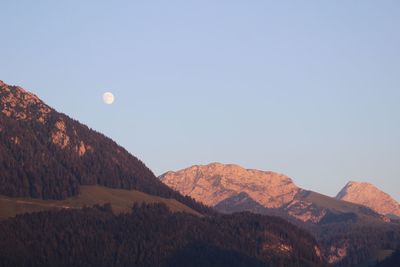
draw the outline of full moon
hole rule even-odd
[[[114,95],[110,92],[105,92],[103,95],[103,99],[104,103],[109,105],[113,104],[113,103],[115,99]]]

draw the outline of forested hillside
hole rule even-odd
[[[0,194],[13,197],[29,197],[45,199],[63,199],[79,194],[81,185],[100,185],[113,188],[126,189],[133,189],[153,195],[175,199],[190,206],[200,212],[212,212],[204,206],[197,203],[188,197],[184,197],[159,181],[146,165],[112,140],[63,114],[59,113],[45,104],[36,96],[17,86],[10,86],[0,81],[0,190]]]
[[[319,266],[327,266],[321,261],[319,249],[313,237],[304,231],[279,218],[245,213],[230,215],[221,215],[201,218],[185,213],[172,213],[162,204],[134,206],[131,214],[114,215],[108,205],[78,210],[67,210],[43,212],[23,215],[0,223],[0,266],[133,266],[169,266],[173,267],[208,266],[230,267],[235,266],[302,266],[306,267]]]

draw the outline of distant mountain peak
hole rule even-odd
[[[232,164],[211,163],[207,165],[195,165],[176,172],[170,171],[159,177],[161,181],[176,190],[220,211],[228,213],[245,210],[265,214],[271,214],[277,212],[281,212],[301,221],[316,224],[341,220],[356,220],[366,217],[379,221],[387,219],[367,207],[352,203],[348,203],[297,187],[290,177],[278,173],[244,168],[238,165]]]
[[[300,189],[296,186],[290,178],[282,174],[269,171],[263,171],[243,168],[239,165],[231,164],[212,163],[207,165],[195,165],[177,172],[169,172],[164,174],[160,178],[164,183],[185,195],[189,195],[202,202],[208,205],[213,206],[226,199],[242,193],[246,193],[253,199],[262,205],[269,208],[278,208],[293,200]]]
[[[297,187],[291,179],[285,175],[269,171],[246,169],[234,164],[211,163],[207,165],[195,165],[179,171],[170,171],[159,177],[161,181],[178,191],[208,205],[221,212],[230,214],[245,211],[282,217],[315,233],[326,246],[322,251],[329,263],[335,264],[341,262],[353,262],[352,250],[360,249],[359,240],[353,240],[352,230],[358,234],[358,225],[372,225],[383,228],[392,227],[391,222],[386,216],[382,215],[363,205],[347,202]],[[348,186],[359,184],[356,182],[348,182]],[[365,245],[364,250],[368,250],[370,245]]]
[[[400,204],[395,200],[388,194],[384,192],[371,183],[350,181],[346,185],[337,195],[336,198],[342,200],[366,206],[379,213],[385,215],[394,215],[400,217]]]
[[[376,187],[372,184],[367,182],[362,182],[356,181],[352,180],[354,181],[350,181],[345,185],[350,186],[371,186]]]

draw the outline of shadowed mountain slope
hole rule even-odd
[[[166,186],[155,177],[151,170],[144,165],[141,161],[110,139],[48,106],[36,96],[17,86],[10,86],[0,81],[0,194],[11,197],[26,197],[59,200],[78,195],[81,189],[80,185],[99,185],[119,189],[137,190],[148,194],[166,198],[173,198],[201,212],[209,211],[206,207],[195,202],[191,199],[183,196]]]

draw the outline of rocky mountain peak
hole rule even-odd
[[[27,197],[45,199],[65,199],[79,194],[81,186],[96,185],[117,189],[137,190],[147,194],[165,198],[174,199],[199,211],[210,212],[208,209],[188,198],[185,198],[162,183],[145,164],[111,139],[62,113],[58,112],[47,105],[35,95],[18,86],[12,86],[0,81],[0,195],[11,197]]]
[[[1,113],[8,117],[18,120],[26,120],[33,119],[43,124],[47,121],[49,115],[53,110],[48,106],[44,103],[35,95],[18,86],[12,86],[8,85],[2,81],[0,81],[0,89]]]
[[[174,172],[169,172],[161,176],[160,179],[169,186],[185,195],[189,195],[194,198],[210,206],[214,206],[226,199],[242,193],[246,193],[253,199],[265,207],[272,208],[278,208],[291,201],[300,189],[296,186],[290,178],[282,174],[268,171],[262,171],[251,169],[245,169],[238,165],[230,164],[212,163],[207,165],[196,165],[180,171]]]
[[[385,215],[394,215],[400,217],[400,204],[389,195],[382,191],[372,184],[364,182],[357,182],[351,181],[346,184],[346,186],[337,194],[336,198],[342,200],[366,206],[379,213]]]

